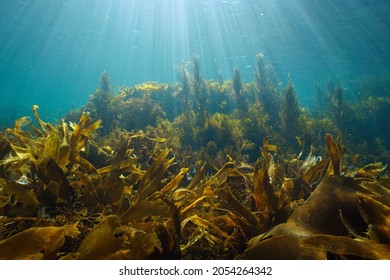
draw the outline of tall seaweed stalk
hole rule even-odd
[[[195,108],[196,122],[199,128],[200,127],[204,127],[207,115],[206,108],[206,100],[207,102],[206,89],[202,76],[200,72],[200,63],[199,56],[194,56],[193,61],[193,81],[192,85],[193,93],[195,101]]]
[[[327,95],[319,83],[316,83],[315,86],[316,90],[316,94],[314,95],[313,102],[313,108],[314,108],[313,112],[316,117],[325,117],[326,113],[326,103]]]
[[[291,77],[289,74],[288,78],[288,82],[285,89],[285,93],[282,101],[280,113],[282,132],[286,140],[290,142],[299,134],[299,125],[298,120],[300,111],[299,110],[299,102],[292,83]]]
[[[183,65],[181,72],[181,89],[178,96],[179,106],[179,113],[188,112],[190,109],[190,86],[189,75],[187,71]]]
[[[245,109],[245,101],[242,92],[242,83],[241,78],[240,71],[238,67],[234,67],[233,71],[233,75],[232,84],[235,102],[236,104],[236,108],[241,112],[243,112]]]
[[[334,86],[333,81],[329,78],[327,85],[327,94],[329,102],[329,111],[330,115],[340,131],[343,131],[344,107],[344,99],[343,101],[344,90],[342,85],[340,81],[337,86]]]
[[[89,102],[86,107],[91,114],[91,117],[95,119],[100,118],[104,124],[100,132],[104,135],[108,134],[115,126],[114,120],[116,116],[116,112],[117,106],[114,105],[114,96],[112,87],[108,73],[104,71],[101,76],[99,82],[99,88],[92,94]]]
[[[280,103],[278,91],[275,86],[274,81],[266,67],[264,61],[264,55],[260,52],[256,57],[256,64],[255,68],[254,77],[257,93],[256,97],[256,101],[261,103],[265,111],[270,117],[271,124],[277,123],[279,120],[278,112],[279,108],[279,103]]]

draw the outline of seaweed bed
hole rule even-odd
[[[108,75],[103,73],[100,85],[83,110],[70,112],[59,124],[53,125],[40,119],[37,106],[33,106],[34,122],[28,116],[16,120],[14,126],[0,133],[0,259],[390,259],[390,179],[386,173],[386,165],[376,160],[388,161],[388,135],[372,139],[387,124],[376,121],[389,112],[389,97],[360,96],[357,102],[348,101],[341,85],[335,86],[329,81],[325,92],[318,86],[314,110],[310,113],[300,106],[291,79],[283,91],[279,90],[260,54],[256,59],[255,82],[242,84],[239,71],[236,67],[231,81],[204,81],[199,70],[199,59],[195,56],[191,71],[183,66],[181,83],[174,85],[147,83],[113,92]],[[368,132],[361,135],[362,128]]]

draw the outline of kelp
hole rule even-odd
[[[352,256],[369,259],[389,259],[388,235],[388,200],[382,203],[376,200],[377,194],[375,190],[384,188],[371,179],[369,188],[361,186],[361,181],[355,178],[341,175],[341,154],[337,144],[331,135],[326,135],[325,139],[331,164],[324,177],[308,199],[291,214],[286,222],[276,226],[249,241],[249,246],[242,257],[247,258],[301,259],[327,259],[331,253],[336,258],[345,258]],[[355,229],[361,231],[366,238],[356,237]],[[380,199],[384,200],[383,194]],[[322,165],[320,161],[317,165]]]
[[[166,249],[166,244],[161,244],[156,247],[162,248],[161,254],[165,250],[177,251],[172,239],[177,241],[175,224],[177,219],[178,211],[168,197],[161,196],[177,188],[186,172],[185,168],[166,185],[162,184],[164,174],[172,164],[174,158],[166,159],[170,150],[156,151],[148,170],[141,170],[137,165],[137,160],[131,154],[129,147],[130,140],[141,137],[161,144],[164,139],[147,137],[141,134],[123,136],[106,166],[98,169],[86,159],[85,149],[89,142],[88,137],[100,127],[100,121],[93,122],[88,114],[83,113],[78,124],[70,123],[71,132],[64,120],[58,128],[41,120],[37,111],[37,106],[33,106],[33,113],[40,127],[38,128],[24,118],[16,122],[14,128],[7,131],[16,138],[9,138],[11,150],[0,163],[5,171],[4,178],[0,178],[1,214],[9,217],[16,216],[25,216],[25,219],[9,218],[1,219],[3,235],[11,230],[12,225],[20,221],[32,221],[36,215],[44,226],[36,228],[38,232],[52,234],[50,219],[61,219],[63,223],[76,221],[77,227],[87,237],[74,243],[81,243],[73,252],[68,252],[63,258],[99,259],[108,258],[121,249],[126,256],[130,255],[129,250],[121,246],[126,243],[135,244],[124,237],[132,235],[147,238],[139,233],[148,228],[148,235],[170,241],[173,245]],[[59,250],[63,244],[59,240],[51,250],[50,258],[60,258]],[[35,238],[36,231],[25,229],[26,240]],[[8,246],[21,232],[4,241],[4,246]],[[40,258],[43,256],[30,256],[21,251],[19,258]],[[22,123],[28,123],[31,132],[24,131]],[[158,219],[148,222],[145,215],[150,210],[151,219]],[[8,179],[13,173],[17,180]],[[94,246],[102,242],[107,246]],[[46,242],[44,234],[40,243]],[[120,227],[127,227],[122,233]],[[163,189],[160,196],[155,194]],[[52,246],[49,242],[43,246]],[[144,248],[151,253],[155,251]],[[169,219],[174,226],[169,225]],[[33,248],[39,251],[43,248]],[[12,158],[12,165],[8,164]],[[71,215],[74,210],[77,214]],[[159,215],[164,217],[158,220]],[[131,230],[133,234],[127,235]],[[162,215],[165,210],[166,216]]]
[[[360,238],[355,239],[343,236],[323,235],[314,235],[309,237],[303,238],[300,242],[301,246],[308,248],[315,248],[334,253],[341,256],[349,256],[347,255],[357,256],[366,259],[383,259],[387,260],[390,259],[390,246],[385,244],[379,244],[371,240]]]
[[[0,241],[0,259],[55,259],[57,254],[64,244],[66,236],[75,237],[80,233],[77,228],[76,224],[72,225],[67,225],[60,227],[49,226],[47,227],[33,227],[19,233],[18,233],[7,239]]]
[[[329,134],[325,136],[327,155],[323,158],[315,155],[312,146],[305,160],[301,159],[306,146],[301,138],[297,138],[301,151],[295,158],[288,159],[281,148],[271,142],[268,137],[264,138],[257,162],[253,165],[228,156],[221,168],[202,161],[191,167],[181,166],[163,138],[141,132],[120,134],[113,149],[90,139],[101,126],[101,121],[93,121],[90,114],[83,112],[78,123],[69,123],[64,120],[55,126],[41,120],[35,105],[33,111],[38,127],[27,118],[17,120],[13,129],[8,129],[2,136],[0,167],[0,258],[5,259],[226,259],[307,259],[344,258],[389,259],[389,241],[390,183],[387,177],[380,177],[386,167],[379,163],[370,164],[354,170],[343,168],[341,145]],[[144,161],[137,157],[138,150],[133,147],[147,147]],[[95,154],[104,151],[100,157]]]
[[[369,226],[368,236],[372,239],[382,243],[390,243],[390,211],[389,198],[385,196],[376,196],[372,197],[358,192],[357,197],[359,209],[362,216],[365,221]]]

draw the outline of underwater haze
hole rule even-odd
[[[156,81],[160,83],[174,83],[178,81],[179,69],[195,55],[199,55],[204,78],[217,80],[219,71],[225,79],[232,79],[234,66],[239,67],[243,82],[252,81],[256,54],[263,53],[266,63],[272,65],[280,86],[284,87],[290,72],[296,90],[302,104],[309,104],[317,82],[324,85],[329,77],[338,77],[349,90],[353,90],[354,83],[364,76],[387,77],[390,71],[390,2],[386,0],[293,0],[144,0],[0,0],[0,87],[1,101],[0,127],[9,127],[16,118],[30,114],[32,104],[39,104],[42,115],[51,120],[61,117],[70,110],[85,105],[90,95],[98,86],[98,80],[102,72],[107,71],[115,88],[125,85],[129,86],[149,81]]]

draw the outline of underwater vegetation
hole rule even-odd
[[[390,183],[386,163],[390,157],[388,137],[381,129],[388,124],[379,122],[374,126],[369,124],[375,119],[385,117],[389,112],[389,96],[360,95],[357,103],[349,100],[342,85],[333,86],[330,79],[326,91],[318,85],[313,112],[301,107],[290,76],[285,89],[279,89],[261,54],[257,57],[253,83],[242,83],[238,67],[233,70],[232,81],[212,81],[202,79],[199,57],[194,57],[191,70],[182,66],[180,83],[173,85],[150,82],[130,87],[121,87],[115,94],[106,72],[102,75],[100,87],[92,94],[88,103],[82,110],[70,112],[60,123],[52,124],[41,119],[36,105],[32,108],[34,119],[27,117],[17,119],[13,127],[0,132],[0,259],[390,259]]]
[[[359,158],[361,165],[377,161],[388,163],[390,159],[390,139],[388,118],[390,110],[390,96],[386,81],[364,78],[355,94],[345,89],[341,81],[329,78],[324,89],[318,82],[313,88],[312,105],[309,109],[302,106],[294,86],[293,78],[289,76],[285,87],[280,86],[272,74],[272,68],[264,63],[264,56],[260,53],[256,58],[253,82],[244,83],[241,79],[240,70],[234,67],[231,80],[206,80],[202,77],[199,57],[195,56],[192,63],[181,66],[179,83],[173,84],[161,84],[154,82],[148,82],[130,87],[120,87],[115,94],[106,73],[102,74],[100,87],[92,94],[88,103],[83,110],[88,111],[93,119],[102,119],[103,126],[98,132],[98,141],[105,145],[113,145],[120,129],[136,133],[141,130],[148,136],[167,138],[166,146],[174,151],[176,158],[181,160],[189,157],[193,160],[185,164],[193,165],[200,160],[213,161],[219,168],[224,164],[226,154],[254,163],[258,157],[258,150],[266,136],[279,145],[283,152],[296,157],[301,150],[301,144],[295,140],[298,135],[304,144],[304,153],[308,153],[311,145],[320,148],[323,153],[323,137],[327,133],[339,136],[346,149],[342,151],[348,164],[354,165],[353,157]],[[82,110],[71,112],[65,119],[77,122]],[[379,89],[379,94],[373,94]]]
[[[62,123],[58,128],[41,120],[34,105],[33,111],[39,127],[34,126],[28,118],[17,119],[14,128],[2,133],[0,194],[1,200],[0,255],[1,259],[198,259],[254,259],[306,259],[345,258],[390,259],[390,204],[388,198],[390,191],[390,179],[378,177],[385,167],[379,162],[344,174],[339,145],[330,134],[326,135],[327,156],[323,158],[313,155],[313,149],[304,161],[299,158],[278,162],[279,149],[265,138],[261,150],[261,156],[254,166],[228,158],[225,164],[213,174],[206,173],[206,163],[202,162],[194,175],[189,179],[189,168],[176,168],[172,151],[161,146],[165,139],[151,138],[141,134],[122,133],[120,142],[109,154],[107,147],[98,147],[88,138],[101,126],[101,120],[94,121],[84,112],[78,123]],[[141,164],[131,145],[134,139],[155,144],[147,164]],[[102,160],[107,164],[99,169],[94,166],[96,160]]]

